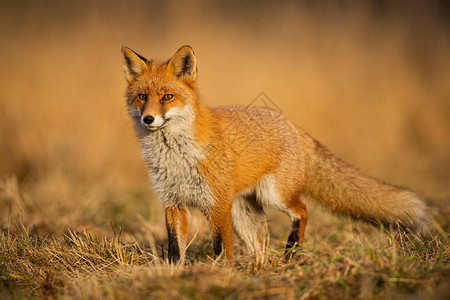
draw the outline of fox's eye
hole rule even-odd
[[[173,95],[171,94],[165,94],[163,98],[163,100],[167,101],[172,99],[173,97]]]
[[[138,97],[140,100],[145,101],[147,100],[147,95],[145,94],[139,94]]]

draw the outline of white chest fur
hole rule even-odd
[[[192,134],[187,131],[178,131],[175,133],[162,129],[151,133],[141,139],[141,151],[149,169],[149,174],[155,190],[158,194],[162,203],[166,206],[172,206],[180,204],[197,207],[202,210],[206,210],[212,206],[214,201],[208,184],[198,170],[198,164],[202,157],[202,153],[194,146]]]

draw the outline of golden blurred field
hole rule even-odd
[[[157,248],[164,243],[165,231],[162,210],[150,188],[125,105],[124,93],[126,85],[120,60],[120,46],[125,45],[148,58],[169,58],[181,45],[190,44],[196,53],[199,70],[199,84],[204,102],[212,106],[250,103],[261,92],[265,92],[287,117],[302,127],[340,157],[370,174],[389,182],[410,187],[424,196],[436,209],[438,222],[448,232],[450,228],[450,137],[450,6],[444,1],[338,1],[186,1],[4,1],[0,1],[0,180],[0,225],[4,231],[23,226],[30,235],[43,236],[49,233],[57,237],[71,229],[113,238],[121,227],[124,242],[137,242],[141,248],[149,248],[155,239]],[[342,222],[326,213],[312,209],[306,237],[310,246],[317,230],[337,231]],[[194,248],[208,247],[208,227],[201,218],[194,218],[191,230]],[[288,219],[273,217],[270,222],[274,247],[279,247],[288,234]],[[27,290],[15,276],[12,290]],[[1,274],[3,283],[13,278]]]

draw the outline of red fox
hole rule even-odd
[[[430,223],[426,206],[419,196],[409,190],[388,184],[370,177],[331,154],[329,150],[301,129],[273,110],[261,107],[237,106],[209,107],[201,102],[196,82],[197,76],[197,61],[191,46],[182,46],[171,59],[165,61],[149,60],[126,47],[122,47],[122,61],[128,86],[126,95],[129,113],[134,125],[153,186],[165,209],[166,226],[168,234],[168,260],[175,263],[184,261],[189,217],[188,207],[197,207],[203,212],[211,226],[214,253],[218,255],[222,252],[227,259],[233,258],[233,229],[251,251],[261,251],[264,237],[265,221],[264,207],[273,207],[285,213],[290,217],[292,227],[285,249],[295,246],[301,247],[307,220],[307,210],[303,200],[309,198],[332,211],[366,221],[387,224],[399,222],[411,230],[426,231]],[[230,125],[242,140],[252,140],[244,150],[238,153],[231,147],[236,134],[230,134]]]

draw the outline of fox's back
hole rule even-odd
[[[233,175],[240,188],[244,188],[257,182],[258,178],[266,174],[274,174],[282,180],[297,180],[301,176],[304,156],[301,145],[304,138],[303,131],[286,119],[281,113],[265,107],[249,106],[223,106],[214,108],[212,110],[218,123],[223,141],[227,149],[231,154],[234,171]]]
[[[278,152],[283,148],[288,146],[291,142],[299,138],[300,134],[299,129],[289,121],[279,112],[269,108],[264,107],[235,105],[237,106],[223,106],[212,108],[212,110],[215,114],[216,119],[220,120],[219,123],[223,134],[223,138],[232,143],[236,148],[240,147],[242,151],[246,147],[254,148],[257,147],[261,150],[260,146],[269,147],[272,152]]]

